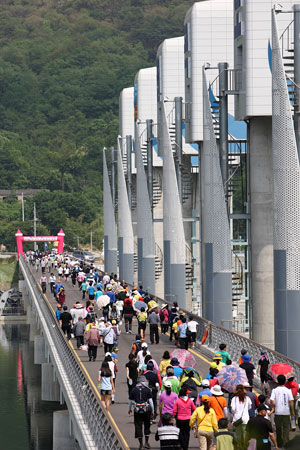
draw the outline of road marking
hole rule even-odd
[[[81,367],[85,373],[90,382],[94,388],[99,399],[101,402],[101,397],[99,392],[94,382],[90,376],[86,368],[83,364],[81,360],[75,350],[71,341],[72,340],[69,340],[69,344],[71,348]],[[110,419],[113,423],[121,438],[126,448],[130,450],[130,448],[127,442],[119,428],[116,423],[110,412],[108,411],[107,413]]]

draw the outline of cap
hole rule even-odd
[[[264,404],[260,404],[257,408],[257,412],[266,411],[267,411],[267,409],[265,405]]]
[[[242,385],[246,388],[251,388],[252,386],[247,382]]]
[[[101,316],[100,321],[105,321],[105,319],[106,318],[102,317]]]
[[[110,352],[106,352],[105,354],[105,358],[107,356],[111,356],[111,353]]]
[[[143,342],[141,346],[143,348],[148,348],[148,344],[145,342]]]
[[[261,352],[262,355],[267,353],[268,352],[264,349],[262,349]]]
[[[209,380],[205,379],[203,380],[202,381],[202,386],[205,387],[209,387]]]
[[[209,401],[210,397],[207,395],[202,395],[201,398],[202,402],[206,402]]]
[[[172,385],[170,381],[166,380],[164,383],[165,388],[172,388]]]
[[[111,321],[112,325],[116,325],[116,320],[113,320]]]
[[[212,358],[216,360],[222,359],[222,355],[220,353],[216,353],[214,357]]]
[[[214,362],[213,361],[210,365],[210,367],[215,369],[216,367],[217,369],[217,364]]]
[[[240,358],[245,362],[249,362],[251,359],[250,355],[246,354],[245,354]]]
[[[211,393],[216,396],[220,396],[224,394],[223,393],[220,385],[216,385],[211,388]]]

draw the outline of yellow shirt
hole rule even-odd
[[[140,312],[137,316],[138,321],[141,322],[146,322],[147,320],[147,313],[145,312]]]
[[[204,410],[204,406],[201,406],[197,408],[196,409],[193,413],[190,420],[190,427],[192,428],[195,422],[197,421],[197,429],[200,430],[213,432],[212,431],[218,432],[218,427],[216,415],[215,411],[211,408],[210,409],[209,413],[206,414]]]
[[[163,359],[160,364],[159,366],[159,370],[161,375],[164,376],[166,375],[166,368],[171,365],[170,362],[171,360],[170,359],[166,360]]]

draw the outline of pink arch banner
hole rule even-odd
[[[58,242],[57,249],[58,253],[63,253],[64,242],[64,238],[65,234],[61,228],[57,236],[23,236],[22,231],[18,230],[15,236],[16,236],[17,246],[17,250],[18,258],[19,256],[24,254],[23,249],[23,242]]]

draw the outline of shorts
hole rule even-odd
[[[145,322],[138,322],[138,325],[139,329],[144,330],[146,330],[146,327],[147,323]]]
[[[196,337],[197,333],[196,332],[192,332],[190,336],[191,342],[196,342]]]
[[[112,390],[103,390],[101,389],[100,391],[101,395],[112,395]]]

